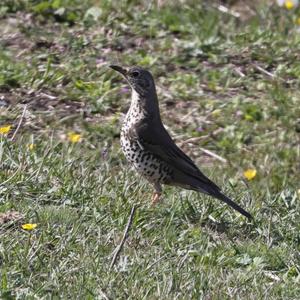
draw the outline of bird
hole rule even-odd
[[[162,123],[155,83],[151,72],[139,66],[135,66],[127,68],[117,65],[110,65],[110,68],[120,73],[126,80],[131,88],[131,104],[121,127],[120,136],[120,141],[122,150],[126,158],[134,167],[139,174],[150,182],[153,186],[155,191],[152,198],[152,204],[154,205],[158,203],[161,197],[163,184],[180,187],[185,189],[197,191],[206,194],[222,201],[230,206],[248,219],[252,219],[251,214],[245,210],[223,193],[220,187],[203,174],[190,157],[183,152],[175,143]]]

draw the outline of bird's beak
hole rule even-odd
[[[127,76],[127,70],[121,67],[122,66],[114,65],[110,65],[109,67],[117,71],[122,74],[126,79]]]

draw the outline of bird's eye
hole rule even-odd
[[[139,72],[138,71],[134,71],[131,73],[132,77],[136,77],[135,78],[139,76]]]

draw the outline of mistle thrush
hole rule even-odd
[[[153,203],[158,202],[162,189],[161,184],[171,185],[193,190],[207,194],[220,200],[226,203],[243,215],[250,219],[251,215],[225,195],[218,186],[204,175],[193,162],[174,142],[163,125],[161,120],[157,95],[154,80],[150,72],[140,67],[133,67],[128,70],[116,65],[109,66],[123,75],[131,87],[132,91],[131,105],[122,126],[120,139],[122,149],[128,161],[134,166],[138,173],[147,179],[154,186],[155,190],[153,197]]]

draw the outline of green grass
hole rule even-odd
[[[15,211],[23,215],[22,220],[0,220],[0,299],[300,299],[300,259],[300,174],[299,170],[300,152],[300,84],[300,32],[294,21],[300,13],[297,9],[290,11],[266,4],[257,5],[253,18],[237,18],[221,12],[210,2],[186,1],[179,5],[166,2],[149,4],[135,1],[4,1],[0,10],[0,126],[13,125],[9,135],[0,137],[0,214]],[[163,203],[153,208],[150,204],[152,188],[130,169],[119,148],[119,132],[121,116],[128,109],[130,93],[123,79],[107,67],[111,62],[129,66],[135,64],[148,68],[155,76],[159,95],[162,118],[175,139],[210,178],[254,216],[254,221],[250,223],[227,206],[209,197],[177,188],[165,187]],[[135,204],[137,208],[125,245],[114,267],[109,268],[116,249],[121,241],[131,209]],[[244,180],[243,173],[247,168],[256,168],[257,176],[251,181]],[[67,137],[69,131],[81,134],[80,143],[71,143]],[[226,159],[224,164],[199,149],[204,148]],[[37,223],[37,228],[30,232],[20,229],[23,223]],[[13,141],[12,137],[23,113],[24,117]],[[194,143],[182,143],[193,136]]]

